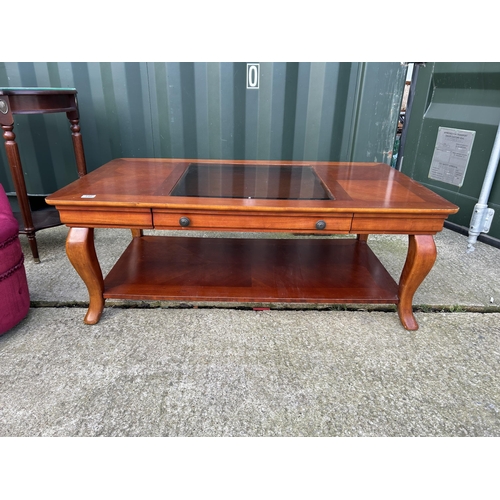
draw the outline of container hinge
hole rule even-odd
[[[468,248],[468,252],[474,251],[474,245],[480,233],[488,233],[491,227],[492,221],[495,213],[494,209],[490,208],[483,204],[477,204],[475,205],[469,228]]]
[[[488,233],[491,227],[492,220],[494,215],[494,209],[483,206],[476,204],[471,220],[470,227],[470,232],[474,234],[484,233]]]
[[[491,227],[491,226],[495,211],[492,208],[488,208],[483,227],[482,232],[484,233],[488,233]]]

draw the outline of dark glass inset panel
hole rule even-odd
[[[313,168],[309,166],[288,166],[217,164],[202,164],[194,163],[189,165],[182,177],[171,192],[173,196],[228,198],[282,199],[297,200],[327,200],[333,198],[316,174]]]

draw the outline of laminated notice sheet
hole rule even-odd
[[[439,127],[435,148],[428,177],[432,179],[447,183],[461,187],[463,183],[469,160],[475,136],[475,131],[456,129],[443,127]]]

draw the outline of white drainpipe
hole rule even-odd
[[[487,206],[490,193],[495,176],[500,157],[500,125],[499,125],[495,139],[489,162],[478,201],[474,208],[469,227],[469,235],[468,239],[467,252],[473,252],[475,248],[474,246],[480,233],[486,233],[489,231],[494,214],[494,210]]]

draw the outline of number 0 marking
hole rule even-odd
[[[247,89],[258,89],[260,81],[260,63],[247,63]]]

